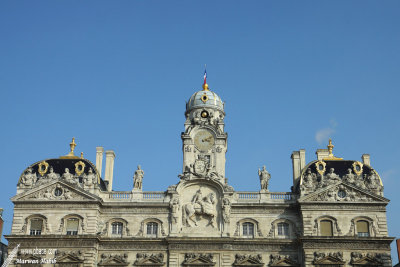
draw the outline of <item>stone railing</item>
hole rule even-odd
[[[165,193],[163,192],[143,192],[142,194],[142,198],[145,200],[160,200],[164,199],[165,195]]]
[[[124,200],[131,199],[132,197],[132,193],[128,191],[124,192],[112,192],[108,193],[109,199],[120,200]]]
[[[158,192],[160,191],[154,192],[149,191],[147,192],[142,192],[120,191],[116,191],[114,192],[107,192],[103,194],[103,199],[106,201],[122,201],[137,202],[135,201],[144,202],[149,201],[160,202],[164,202],[165,198],[165,192]]]
[[[296,198],[296,195],[291,193],[292,192],[236,192],[236,198],[239,203],[242,202],[252,202],[259,203],[278,202],[295,202]]]
[[[260,196],[261,195],[257,192],[237,192],[238,198],[240,200],[259,200]]]
[[[293,194],[289,192],[272,192],[274,193],[269,193],[270,197],[270,199],[274,199],[275,201],[275,199],[286,200],[293,200],[295,199]]]

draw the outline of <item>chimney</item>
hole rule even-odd
[[[300,151],[293,151],[292,155],[291,155],[293,171],[293,186],[296,186],[297,182],[298,183],[300,176],[301,168]]]
[[[368,154],[363,154],[362,157],[363,164],[366,165],[370,166],[370,155]]]
[[[304,168],[306,164],[305,155],[305,149],[301,149],[299,150],[300,156],[300,175],[301,173],[301,172]]]
[[[96,147],[96,167],[98,172],[101,178],[102,170],[102,166],[103,156],[104,148],[102,147]]]
[[[104,180],[108,182],[108,191],[112,191],[113,176],[113,172],[115,155],[114,151],[110,150],[109,150],[105,152],[106,154],[106,161],[105,174],[105,178]]]
[[[316,153],[317,155],[317,160],[321,160],[325,158],[329,157],[329,150],[327,149],[317,149]]]

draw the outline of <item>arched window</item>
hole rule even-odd
[[[358,237],[368,237],[370,236],[369,229],[369,223],[367,221],[363,220],[358,220],[356,224],[356,228]]]
[[[278,236],[284,237],[288,237],[289,235],[289,224],[284,222],[282,222],[277,224]]]
[[[250,222],[246,222],[242,224],[242,235],[245,237],[253,238],[254,236],[254,224]]]
[[[43,227],[43,220],[38,218],[34,218],[30,220],[30,235],[41,235]]]
[[[113,222],[111,225],[112,230],[111,233],[113,235],[120,235],[120,236],[122,235],[123,223],[119,222]]]
[[[157,237],[158,231],[158,223],[154,222],[148,222],[146,226],[147,226],[147,232],[146,230],[147,236],[152,237]]]
[[[77,235],[78,233],[79,219],[75,218],[68,218],[66,224],[66,234],[69,235]]]
[[[328,220],[321,220],[320,223],[320,232],[321,236],[333,236],[333,226],[332,221]]]

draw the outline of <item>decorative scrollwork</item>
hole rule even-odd
[[[325,162],[320,160],[321,161],[316,162],[315,165],[317,172],[321,175],[323,175],[325,173],[326,169],[326,164]]]
[[[75,165],[75,171],[76,175],[80,176],[84,171],[85,167],[86,166],[84,162],[80,161],[78,162],[76,162]]]
[[[42,176],[47,173],[49,165],[46,161],[43,161],[39,163],[38,166],[38,173]]]

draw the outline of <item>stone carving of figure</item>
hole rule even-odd
[[[192,203],[198,203],[202,208],[203,210],[203,198],[202,193],[200,188],[199,191],[198,189],[192,200]]]
[[[364,180],[361,176],[357,176],[355,180],[355,186],[360,187],[358,188],[366,189],[366,187],[365,183],[367,179],[366,175],[364,175]]]
[[[144,171],[142,170],[140,164],[139,166],[138,164],[137,169],[134,174],[134,189],[140,189],[141,191],[142,187],[142,182],[144,175]]]
[[[223,219],[225,223],[229,223],[230,221],[230,213],[231,207],[229,199],[225,198],[224,198],[222,202],[223,202],[222,207],[223,215]]]
[[[258,173],[260,179],[261,189],[262,190],[268,191],[268,187],[269,179],[272,177],[266,169],[265,165],[264,165],[262,170],[260,170],[259,168]]]
[[[24,186],[29,187],[33,185],[36,181],[37,177],[36,173],[33,173],[33,169],[30,167],[29,167],[26,172],[22,177],[21,180],[21,182]]]
[[[347,182],[353,184],[355,181],[355,176],[352,172],[352,169],[350,168],[348,168],[348,173],[343,177],[345,182]]]
[[[92,185],[97,183],[97,178],[96,174],[93,173],[93,169],[91,168],[89,168],[88,173],[89,174],[85,175],[83,181],[84,179],[84,184],[87,186],[92,186]]]
[[[380,180],[376,174],[374,170],[371,170],[369,175],[368,175],[366,179],[367,185],[366,183],[367,188],[373,191],[378,194],[381,194],[383,187],[380,183]]]
[[[65,199],[71,199],[72,197],[72,195],[70,191],[66,189],[64,195]]]
[[[330,168],[329,172],[326,176],[326,180],[324,180],[328,183],[333,183],[339,181],[340,181],[340,177],[335,173],[334,172],[334,168]]]
[[[52,197],[52,192],[51,194],[50,189],[47,189],[45,193],[44,192],[43,197],[47,199],[51,199]]]
[[[170,204],[172,219],[172,223],[176,223],[178,222],[179,214],[179,209],[180,209],[179,205],[180,203],[178,198],[176,197],[171,200]]]
[[[69,172],[69,168],[65,168],[65,172],[62,176],[62,178],[63,178],[68,182],[75,184],[76,182],[75,178],[74,180],[74,175]]]
[[[50,167],[49,173],[47,175],[47,179],[52,179],[50,180],[57,179],[61,176],[59,174],[55,173],[53,167]]]
[[[317,178],[315,173],[312,173],[311,169],[309,168],[308,168],[303,178],[302,189],[312,189],[315,185],[316,181],[317,183]]]

